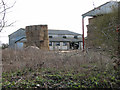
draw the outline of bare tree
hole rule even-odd
[[[2,31],[4,27],[9,26],[10,26],[14,23],[12,23],[8,25],[6,25],[6,21],[7,22],[5,19],[6,15],[6,11],[13,7],[15,3],[11,6],[7,6],[7,5],[4,0],[0,0],[0,33]]]

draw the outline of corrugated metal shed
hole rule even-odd
[[[68,38],[49,38],[49,41],[59,41],[64,42],[62,41],[67,42],[82,42],[82,40],[80,39]]]
[[[22,46],[22,42],[23,43],[27,41],[26,38],[25,29],[21,28],[20,29],[13,33],[9,35],[9,43],[10,47],[14,47],[13,48],[15,47],[15,42],[19,47],[18,43],[19,44]],[[48,35],[70,35],[77,36],[81,35],[81,34],[69,31],[70,30],[55,30],[49,29],[48,31]],[[49,41],[67,41],[67,42],[72,41],[79,42],[77,41],[82,41],[79,37],[78,39],[72,38],[74,39],[69,38],[65,38],[61,37],[62,38],[49,38]]]
[[[67,42],[82,42],[82,39],[78,39],[70,38],[49,38],[49,41],[56,42],[54,41],[59,41],[64,42],[62,41]],[[19,40],[15,42],[26,42],[27,40],[25,37],[23,38],[22,38]]]
[[[55,30],[49,29],[48,32],[49,35],[53,34],[58,35],[82,35],[68,30]]]
[[[55,34],[55,35],[82,35],[78,33],[76,33],[68,30],[54,30],[54,29],[48,29],[48,33],[50,36],[51,34]],[[9,35],[9,36],[14,35],[15,33],[18,33],[18,31],[21,31],[21,30],[24,31],[24,33],[25,33],[25,29],[21,28],[15,32]],[[24,35],[25,35],[25,34]]]
[[[54,35],[52,34],[57,35],[82,35],[80,34],[66,30],[50,30],[52,29],[48,30],[48,35]],[[80,39],[74,39],[66,38],[68,39],[60,38],[51,38],[48,40],[53,41],[83,41]],[[26,36],[21,36],[23,37],[17,37],[15,40],[15,42],[21,41],[22,42],[26,42],[27,40],[26,41]]]
[[[25,33],[25,29],[21,28],[19,29],[13,33],[9,35],[9,46],[10,48],[14,48],[15,46],[15,42],[20,39],[26,36]]]
[[[26,42],[26,40],[27,42],[26,37],[23,37],[19,38],[19,39],[15,41],[15,43],[19,41],[20,42]]]
[[[87,13],[82,14],[83,17],[90,16],[95,16],[103,14],[111,13],[113,9],[118,8],[118,2],[116,1],[111,1],[109,2],[108,2],[92,10],[87,12]]]
[[[106,14],[113,12],[113,10],[117,9],[118,11],[118,8],[119,2],[115,1],[111,1],[109,2],[108,2],[98,7],[93,9],[94,10],[91,10],[83,14],[82,15],[82,27],[83,37],[83,41],[82,39],[83,43],[83,51],[84,49],[84,45],[85,47],[84,42],[84,18],[87,16],[91,16],[92,17],[101,15]]]

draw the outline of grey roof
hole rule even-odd
[[[18,29],[18,30],[14,32],[9,35],[10,36],[22,30],[23,31],[25,32],[25,29],[23,28],[22,28]]]
[[[48,29],[48,33],[49,35],[53,34],[58,35],[82,35],[78,33],[77,33],[67,30],[60,30]],[[9,35],[9,36],[19,31],[20,30],[26,31],[24,30],[26,29],[21,28],[20,29],[16,31]]]
[[[15,41],[15,43],[19,41],[22,42],[26,42],[27,41],[26,37],[22,37],[18,39]]]
[[[48,29],[48,34],[50,35],[51,34],[64,35],[82,35],[78,33],[77,33],[67,30],[56,30]]]
[[[82,39],[81,38],[77,39],[73,38],[49,38],[49,41],[56,42],[56,41],[63,42],[82,42]],[[27,42],[26,37],[24,37],[20,39],[15,42],[15,43],[20,41],[21,42],[26,42],[26,40]]]
[[[63,42],[61,41],[68,42],[82,42],[82,40],[81,39],[69,38],[49,38],[49,41],[54,41],[52,42],[56,41],[60,41]]]
[[[87,12],[81,15],[84,17],[89,16],[95,16],[103,14],[111,13],[113,11],[113,7],[116,8],[118,7],[118,2],[116,1],[108,1],[110,2],[106,2],[106,3],[99,6],[100,7],[94,8],[94,9]]]
[[[80,35],[82,34],[77,33],[67,30],[58,30],[48,29],[48,35],[77,35],[75,36]],[[53,41],[81,41],[83,40],[72,38],[74,39],[66,38],[67,39],[63,38],[51,38],[48,40]],[[26,36],[20,36],[22,37],[17,37],[15,41],[16,42],[20,41],[25,42],[26,40]],[[13,32],[13,33],[8,36],[10,36],[16,33],[19,33],[20,30],[24,31],[25,34],[25,29],[21,28],[15,32]]]

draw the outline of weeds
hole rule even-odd
[[[117,72],[113,70],[112,66],[112,62],[113,60],[108,57],[107,56],[105,52],[101,52],[89,51],[88,53],[84,53],[80,51],[73,51],[65,53],[56,51],[43,51],[37,50],[39,51],[34,50],[30,51],[18,51],[11,50],[7,50],[3,51],[3,71],[2,76],[3,84],[2,82],[3,88],[116,88],[120,87],[119,85],[120,81],[118,74],[114,74]],[[32,54],[35,53],[37,54]]]

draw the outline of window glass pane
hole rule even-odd
[[[66,36],[63,36],[63,38],[66,38]]]
[[[73,37],[76,39],[79,37],[75,36]]]
[[[49,36],[49,38],[52,38],[52,36]]]
[[[63,42],[63,46],[67,46],[67,42]]]
[[[60,42],[56,42],[56,46],[60,46]]]
[[[49,42],[49,46],[52,46],[52,42]]]

